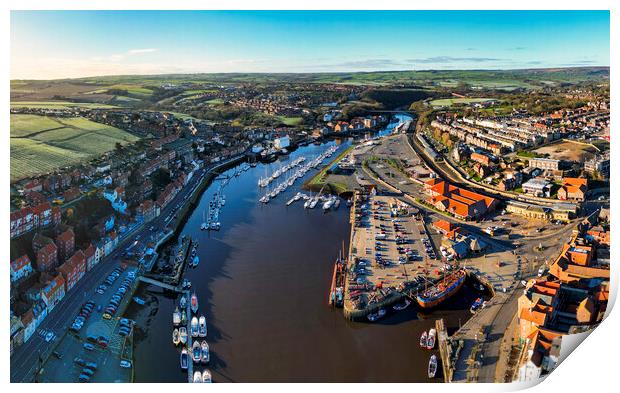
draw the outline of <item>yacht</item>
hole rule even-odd
[[[187,315],[185,309],[182,309],[181,312],[181,325],[185,325],[187,322]]]
[[[180,334],[178,329],[176,327],[173,331],[172,336],[173,344],[176,346],[178,346],[180,342]]]
[[[186,348],[184,347],[181,352],[180,357],[180,362],[181,368],[185,370],[188,368],[189,360],[189,356]]]
[[[436,337],[436,329],[433,328],[429,330],[427,341],[426,348],[430,350],[434,349],[435,345]]]
[[[270,199],[268,195],[264,195],[259,201],[266,204],[267,203],[268,203]]]
[[[178,307],[176,307],[174,312],[173,313],[173,324],[174,326],[178,326],[181,322],[181,314],[179,311]]]
[[[208,363],[210,359],[209,346],[208,344],[204,339],[201,343],[201,362],[204,363]]]
[[[436,355],[432,355],[429,361],[428,368],[428,377],[431,379],[435,377],[437,370],[437,359]]]
[[[212,383],[212,379],[211,374],[208,370],[204,370],[202,374],[202,382],[205,383]]]
[[[193,383],[202,383],[202,375],[200,371],[195,371],[193,377]]]
[[[198,308],[198,301],[195,291],[191,296],[190,306],[192,311],[195,313],[197,312]]]
[[[207,334],[207,330],[206,319],[204,315],[201,315],[198,322],[199,326],[199,336],[202,337],[206,337]]]
[[[198,337],[199,333],[198,317],[197,319],[194,315],[194,317],[192,317],[190,325],[191,331],[191,336],[194,337]]]
[[[310,201],[309,207],[310,209],[314,209],[319,201],[318,196],[313,198]]]
[[[182,295],[180,301],[180,305],[181,309],[185,309],[186,304],[186,300],[187,300],[184,295]]]
[[[195,363],[199,363],[201,361],[202,351],[200,343],[198,341],[194,341],[192,348],[192,359]]]
[[[304,208],[306,209],[310,208],[311,199],[307,199],[304,203]]]
[[[427,331],[424,331],[421,336],[419,341],[420,347],[425,348],[427,345],[428,339],[428,335]]]
[[[330,210],[334,203],[334,202],[333,198],[330,198],[326,201],[325,201],[322,207],[324,211]]]
[[[182,327],[180,328],[179,329],[179,336],[180,342],[181,344],[185,344],[187,341],[188,336],[187,335],[187,331],[186,327]]]
[[[195,255],[192,260],[192,266],[195,267],[199,264],[199,260],[200,261],[198,256],[196,255]]]

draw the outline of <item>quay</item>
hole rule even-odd
[[[448,334],[443,319],[440,319],[435,321],[439,349],[444,380],[445,383],[451,382],[453,369],[450,356],[451,352],[448,340],[449,340]]]

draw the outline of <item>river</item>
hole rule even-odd
[[[200,266],[185,273],[199,297],[200,313],[206,314],[211,358],[209,366],[215,382],[427,382],[426,369],[430,354],[417,345],[421,332],[431,327],[437,318],[444,318],[449,329],[453,330],[470,317],[468,307],[476,295],[468,286],[427,317],[420,315],[414,307],[390,316],[376,324],[346,321],[341,310],[328,308],[327,302],[334,259],[344,243],[347,250],[350,230],[348,219],[349,210],[343,202],[339,210],[324,213],[321,209],[306,210],[299,201],[287,207],[286,203],[299,189],[302,179],[266,205],[257,202],[261,195],[256,181],[280,165],[301,155],[313,157],[338,142],[341,146],[332,159],[351,141],[332,141],[324,144],[304,146],[271,164],[261,164],[232,179],[224,190],[227,201],[220,214],[222,229],[218,232],[199,231],[203,213],[218,186],[218,179],[205,191],[198,206],[185,224],[182,234],[199,240]],[[144,308],[133,304],[127,314],[137,321],[134,356],[136,382],[187,382],[187,374],[179,368],[179,351],[171,342],[171,318],[177,299],[151,287],[141,289],[140,295],[149,299]]]

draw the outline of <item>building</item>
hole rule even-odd
[[[50,242],[36,252],[36,266],[37,270],[42,272],[47,271],[53,270],[58,264],[58,249],[56,245],[52,242]]]
[[[555,171],[559,170],[560,160],[544,158],[529,158],[529,167],[538,168],[544,170],[555,170]]]
[[[273,143],[275,148],[278,149],[282,149],[286,148],[290,146],[290,140],[289,136],[285,136],[278,138],[274,139],[274,141]]]
[[[588,189],[588,179],[582,178],[563,178],[563,184],[558,191],[557,195],[559,200],[571,200],[584,201],[586,193]]]
[[[65,291],[67,292],[74,287],[77,282],[83,277],[86,271],[86,261],[84,253],[80,250],[79,250],[70,258],[57,269],[63,277],[65,281]]]
[[[544,197],[548,198],[551,194],[551,183],[541,178],[533,178],[522,184],[523,193],[533,195],[537,197]]]
[[[86,267],[87,271],[89,271],[96,265],[98,261],[95,257],[96,252],[96,248],[91,244],[84,250],[84,254],[86,261]]]
[[[69,229],[59,235],[56,239],[56,243],[58,247],[58,257],[60,261],[66,261],[68,257],[74,253],[75,245],[75,237],[74,233],[72,229]]]
[[[470,159],[483,165],[488,166],[491,164],[490,158],[488,156],[474,152],[470,155]]]
[[[54,278],[49,281],[42,290],[41,293],[42,298],[46,304],[49,311],[52,311],[57,304],[64,298],[65,292],[65,282],[64,278],[61,274],[57,274]]]
[[[610,157],[608,153],[599,155],[589,160],[584,163],[584,169],[587,173],[592,174],[596,172],[602,175],[603,177],[608,178],[610,173]]]
[[[481,217],[489,211],[491,211],[496,207],[498,202],[494,198],[481,195],[465,189],[454,186],[440,179],[431,179],[425,183],[426,190],[430,197],[427,202],[439,210],[448,212],[461,219],[476,219]]]
[[[10,278],[11,282],[15,282],[20,280],[30,275],[33,271],[32,265],[30,259],[28,255],[24,255],[10,262]]]
[[[609,263],[603,262],[595,258],[596,246],[585,244],[584,239],[579,239],[583,241],[578,241],[579,238],[575,238],[569,243],[565,244],[559,257],[554,261],[549,270],[550,274],[563,282],[571,283],[586,279],[598,278],[605,279],[609,279],[610,275],[610,268]]]
[[[567,204],[552,206],[553,207],[542,206],[515,201],[506,201],[506,211],[510,213],[517,214],[525,217],[548,221],[557,220],[567,222],[573,217],[575,216],[577,210],[575,205],[565,205]]]

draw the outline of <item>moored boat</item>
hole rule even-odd
[[[377,312],[373,313],[367,315],[367,319],[371,322],[374,322],[385,316],[386,312],[386,310],[381,308]]]
[[[187,323],[187,315],[185,309],[184,309],[182,310],[181,311],[181,324],[184,325]]]
[[[426,346],[426,348],[430,350],[434,349],[436,340],[436,329],[433,328],[429,330]]]
[[[202,351],[200,343],[198,341],[194,341],[192,348],[192,359],[195,363],[199,363],[201,361]]]
[[[419,341],[420,347],[425,348],[427,345],[428,335],[427,331],[424,331],[421,336]]]
[[[202,382],[205,383],[212,383],[212,379],[211,374],[208,370],[204,370],[202,374]]]
[[[393,306],[393,309],[396,311],[400,311],[406,309],[411,303],[411,301],[410,300],[405,298],[404,301]]]
[[[204,315],[201,315],[199,319],[199,336],[202,337],[206,337],[207,333],[206,317],[205,319]]]
[[[195,371],[193,377],[193,383],[202,383],[202,375],[200,371]]]
[[[181,343],[184,344],[187,342],[188,335],[187,334],[187,330],[185,327],[181,327],[180,329],[179,327],[179,338]]]
[[[432,355],[429,361],[428,368],[428,377],[431,379],[435,377],[437,370],[437,359],[436,355]]]
[[[172,336],[173,345],[178,346],[180,342],[180,334],[178,329],[176,327],[173,331]]]
[[[194,317],[192,317],[190,325],[191,332],[191,336],[194,337],[198,337],[199,333],[198,318]]]
[[[145,300],[137,296],[136,296],[134,297],[133,298],[134,302],[138,304],[139,305],[143,305],[145,304]]]
[[[192,266],[194,267],[198,266],[198,265],[200,261],[198,255],[195,255],[192,260]]]
[[[416,296],[416,300],[421,307],[426,309],[434,307],[446,300],[456,293],[461,288],[465,281],[466,273],[464,269],[460,269],[442,279],[438,283],[422,292]]]
[[[477,298],[472,304],[472,305],[470,308],[470,312],[473,314],[479,309],[484,306],[484,300],[481,298]]]
[[[204,363],[208,363],[210,359],[209,346],[208,344],[204,339],[201,343],[201,362]]]
[[[178,326],[181,322],[181,314],[179,311],[178,307],[176,307],[174,312],[173,313],[173,324],[174,326]]]
[[[190,303],[191,310],[195,313],[197,312],[198,308],[198,301],[195,291],[193,294],[192,292]]]
[[[180,299],[179,306],[180,304],[181,309],[185,309],[187,298],[186,300],[185,295],[182,295]]]
[[[181,352],[180,357],[180,365],[183,370],[187,370],[189,362],[189,356],[186,348],[184,347]]]

